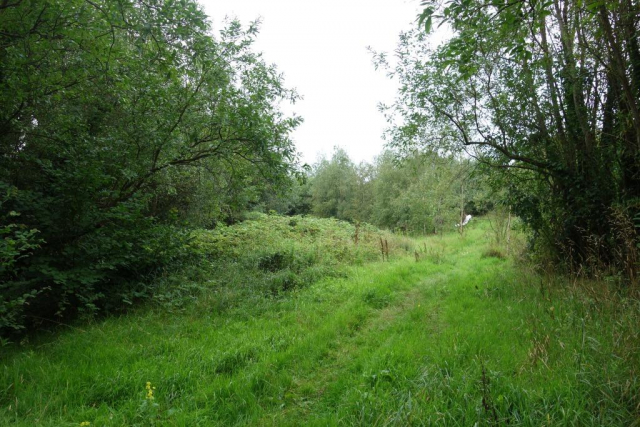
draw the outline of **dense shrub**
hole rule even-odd
[[[284,88],[280,74],[251,49],[258,28],[244,29],[233,21],[214,38],[205,14],[195,1],[133,0],[31,0],[1,3],[0,9],[0,335],[34,324],[36,319],[116,309],[149,295],[148,278],[184,256],[186,233],[182,222],[209,227],[218,220],[237,221],[237,213],[258,202],[265,189],[272,193],[290,178],[295,155],[289,135],[300,119],[283,115],[278,108],[279,101],[296,99],[295,93]]]
[[[258,296],[277,296],[309,285],[325,277],[344,275],[347,266],[381,259],[380,238],[387,240],[391,258],[413,252],[413,245],[409,240],[378,229],[367,224],[355,225],[340,220],[298,216],[290,217],[252,213],[249,220],[230,226],[219,225],[215,230],[194,230],[188,249],[209,261],[208,265],[202,264],[218,282],[218,286],[233,294],[233,298],[254,298]],[[358,243],[355,237],[357,229]]]

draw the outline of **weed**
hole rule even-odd
[[[494,247],[490,247],[484,251],[482,255],[484,257],[492,257],[500,259],[506,259],[506,255],[503,253],[501,249]]]

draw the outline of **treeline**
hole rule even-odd
[[[151,278],[170,266],[175,269],[184,257],[188,226],[213,227],[217,221],[235,221],[239,214],[279,191],[295,173],[295,149],[288,135],[301,119],[284,115],[277,106],[283,101],[295,101],[298,95],[284,86],[280,73],[251,48],[258,27],[231,22],[215,36],[202,8],[193,0],[20,0],[0,2],[0,335],[50,319],[117,309],[149,295]]]
[[[290,194],[287,205],[277,207],[281,213],[310,214],[321,217],[332,217],[356,223],[364,222],[401,233],[416,234],[430,234],[453,230],[467,214],[476,215],[483,214],[502,201],[501,196],[492,190],[488,182],[472,160],[423,152],[401,155],[387,150],[371,163],[355,164],[343,149],[336,148],[330,158],[321,158],[310,170],[305,183],[296,187]]]

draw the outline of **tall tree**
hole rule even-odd
[[[281,100],[296,100],[296,94],[283,86],[282,77],[251,48],[258,28],[256,24],[246,30],[233,21],[214,39],[207,18],[194,0],[25,0],[0,3],[0,221],[2,268],[0,272],[0,326],[21,326],[17,317],[29,299],[31,309],[47,315],[77,306],[95,309],[130,298],[138,291],[124,291],[123,283],[140,283],[139,275],[155,268],[170,254],[167,240],[180,233],[162,233],[161,221],[170,220],[172,209],[185,212],[197,204],[208,210],[201,196],[216,198],[224,210],[241,192],[225,198],[217,190],[240,188],[254,175],[273,182],[288,175],[295,153],[288,135],[300,119],[282,115],[277,106]]]
[[[311,190],[312,200],[312,211],[315,215],[323,217],[333,217],[346,220],[357,220],[358,213],[356,208],[358,177],[355,166],[345,151],[337,147],[331,158],[322,160],[317,164],[313,173]]]
[[[448,25],[453,35],[435,50],[428,47],[428,36],[422,31],[410,31],[402,36],[398,50],[398,66],[389,71],[401,81],[402,89],[392,112],[404,118],[404,124],[395,130],[395,145],[402,147],[417,145],[450,152],[461,151],[502,172],[511,186],[510,194],[515,211],[535,230],[538,243],[562,260],[569,257],[574,264],[588,264],[593,260],[610,265],[615,264],[629,272],[638,268],[628,262],[637,250],[638,234],[631,221],[640,219],[640,90],[638,78],[638,39],[640,16],[637,2],[631,0],[597,1],[551,0],[546,2],[522,0],[507,3],[493,0],[454,0],[443,5],[426,0],[420,21],[429,31],[435,23]],[[378,56],[379,63],[384,64],[386,58]]]

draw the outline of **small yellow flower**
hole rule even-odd
[[[80,423],[80,426],[89,426],[91,423],[88,421],[84,421]]]
[[[156,388],[157,387],[152,387],[150,382],[146,382],[146,387],[145,387],[147,391],[146,399],[148,400],[152,400],[154,399],[153,392]]]

